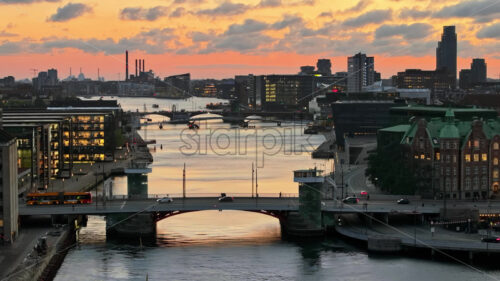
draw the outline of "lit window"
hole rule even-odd
[[[423,154],[421,154],[420,157],[420,159],[425,159],[425,155]]]
[[[493,172],[493,178],[498,179],[499,175],[499,170],[498,169],[494,169]]]
[[[494,142],[493,147],[494,150],[498,150],[499,148],[499,143],[498,142]]]
[[[474,140],[474,148],[477,148],[475,149],[479,148],[479,140]]]
[[[466,162],[470,162],[471,160],[471,155],[469,154],[465,154],[465,160]]]
[[[486,153],[483,153],[482,156],[482,161],[487,161],[488,159],[488,157]]]
[[[479,154],[474,154],[474,162],[479,162]]]
[[[498,165],[499,161],[497,157],[494,157],[493,159],[493,163],[494,165]]]
[[[435,156],[436,160],[438,160],[439,162],[440,158],[440,153],[438,152],[437,151]]]

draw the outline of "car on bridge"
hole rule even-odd
[[[219,202],[233,202],[234,200],[234,198],[232,197],[227,196],[226,193],[221,193],[221,196],[218,198]]]
[[[359,198],[353,197],[348,197],[344,199],[343,198],[342,202],[348,204],[357,204],[359,202]]]
[[[402,198],[398,200],[397,203],[398,204],[408,204],[410,203],[409,199],[405,198]]]
[[[165,197],[158,199],[157,200],[158,203],[172,203],[173,201],[173,199],[172,198],[167,196],[168,197]]]
[[[484,237],[480,240],[483,242],[490,243],[500,243],[500,237],[492,236],[488,236],[490,237]]]

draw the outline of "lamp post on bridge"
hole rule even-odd
[[[255,173],[254,168],[254,164],[252,161],[252,180],[251,193],[251,197],[254,198],[254,175]]]
[[[183,175],[183,199],[187,198],[186,197],[186,165],[184,162]]]
[[[344,197],[344,174],[343,169],[344,159],[340,159],[341,171],[341,199],[340,197],[341,201]]]

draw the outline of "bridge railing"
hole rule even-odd
[[[159,194],[137,195],[115,195],[106,197],[107,200],[136,200],[153,199],[157,199],[165,197],[176,198],[183,198],[183,193],[172,193],[166,194]],[[298,193],[259,193],[258,198],[298,198]],[[221,193],[187,193],[185,198],[210,198],[208,197],[219,198],[221,195]],[[252,198],[252,194],[250,193],[226,193],[226,196],[230,197],[241,198]],[[98,198],[98,200],[102,198],[100,195]],[[256,198],[256,194],[253,197]]]

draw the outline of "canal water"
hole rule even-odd
[[[500,278],[500,272],[489,272],[485,275],[465,266],[453,263],[442,263],[402,257],[373,257],[339,240],[333,239],[311,243],[281,241],[278,219],[259,214],[235,211],[206,211],[178,215],[159,222],[157,226],[157,238],[155,243],[140,245],[139,241],[126,243],[106,240],[104,217],[89,216],[88,226],[80,231],[80,245],[70,250],[54,280],[231,280],[425,280],[497,280],[490,277]],[[260,196],[292,195],[298,192],[297,184],[293,182],[292,170],[316,167],[331,172],[331,162],[311,159],[310,152],[324,140],[322,135],[302,136],[304,123],[300,121],[282,123],[280,127],[273,123],[252,121],[249,129],[243,129],[215,120],[199,122],[201,128],[196,131],[188,130],[185,125],[164,125],[162,130],[156,125],[141,128],[141,135],[157,142],[151,148],[154,159],[152,173],[148,175],[148,194],[177,195],[182,193],[182,169],[186,164],[186,191],[188,196],[205,195],[215,195],[222,192],[245,195],[252,194],[252,163],[257,167],[259,192]],[[194,110],[204,108],[206,104],[221,101],[214,99],[192,98],[188,100],[173,100],[140,98],[117,98],[124,110],[153,110],[152,105],[157,104],[159,110],[171,110],[173,105],[178,109]],[[127,194],[126,177],[114,178],[113,195]],[[167,120],[164,116],[150,115],[152,122]]]

